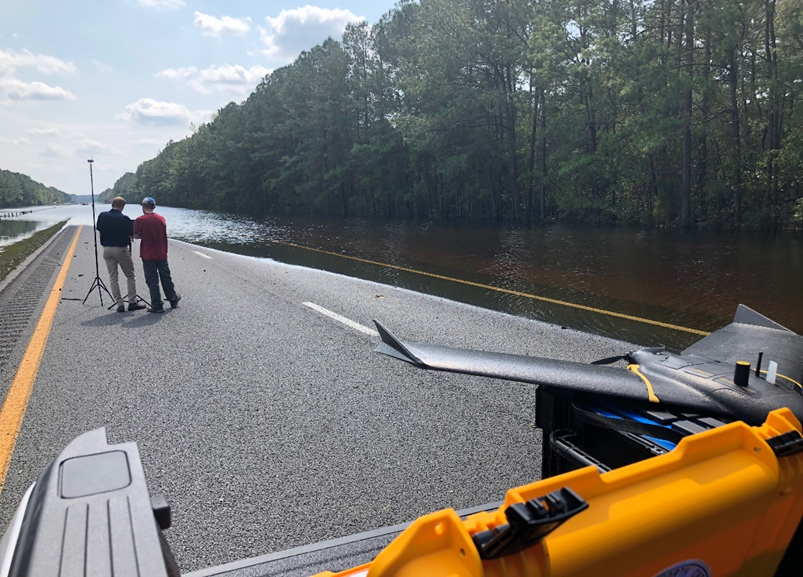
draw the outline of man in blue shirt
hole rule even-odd
[[[100,242],[103,247],[103,255],[109,275],[112,295],[117,304],[117,312],[126,312],[125,304],[121,294],[118,278],[118,264],[127,280],[127,289],[128,311],[143,310],[146,306],[137,302],[137,297],[134,266],[131,254],[131,239],[133,235],[133,221],[121,212],[127,202],[121,197],[115,197],[112,202],[112,207],[110,211],[99,213],[97,224],[97,229],[100,234]]]

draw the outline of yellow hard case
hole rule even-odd
[[[497,510],[475,514],[461,520],[452,508],[419,517],[369,564],[337,573],[325,572],[315,577],[445,577],[648,576],[773,576],[803,516],[803,452],[778,458],[766,440],[782,434],[801,430],[801,425],[787,408],[773,411],[761,427],[750,427],[740,421],[684,438],[672,452],[602,474],[589,467],[509,490],[503,505]],[[537,498],[567,486],[590,505],[525,551],[493,560],[481,560],[471,535],[506,524],[505,508]]]

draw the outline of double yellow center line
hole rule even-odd
[[[82,227],[79,226],[69,250],[65,254],[65,258],[24,355],[0,412],[0,493],[2,492],[15,446],[47,341],[65,281],[75,250]]]

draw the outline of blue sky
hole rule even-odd
[[[90,194],[88,159],[93,158],[94,187],[96,194],[109,187],[127,171],[134,171],[141,162],[154,157],[167,141],[182,139],[191,133],[190,123],[201,124],[230,101],[242,102],[267,73],[294,60],[302,50],[311,48],[331,36],[339,40],[347,22],[365,20],[372,25],[395,6],[395,0],[314,0],[310,3],[279,0],[265,2],[238,0],[219,1],[197,0],[0,0],[0,168],[26,174],[35,180],[73,194]]]

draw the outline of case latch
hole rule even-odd
[[[559,490],[523,503],[517,503],[509,506],[505,511],[508,523],[474,535],[473,539],[481,558],[487,560],[517,553],[533,545],[574,515],[588,508],[588,504],[569,488],[565,487]]]
[[[798,431],[794,430],[782,434],[765,440],[770,446],[775,454],[778,458],[790,456],[803,451],[803,437]]]

